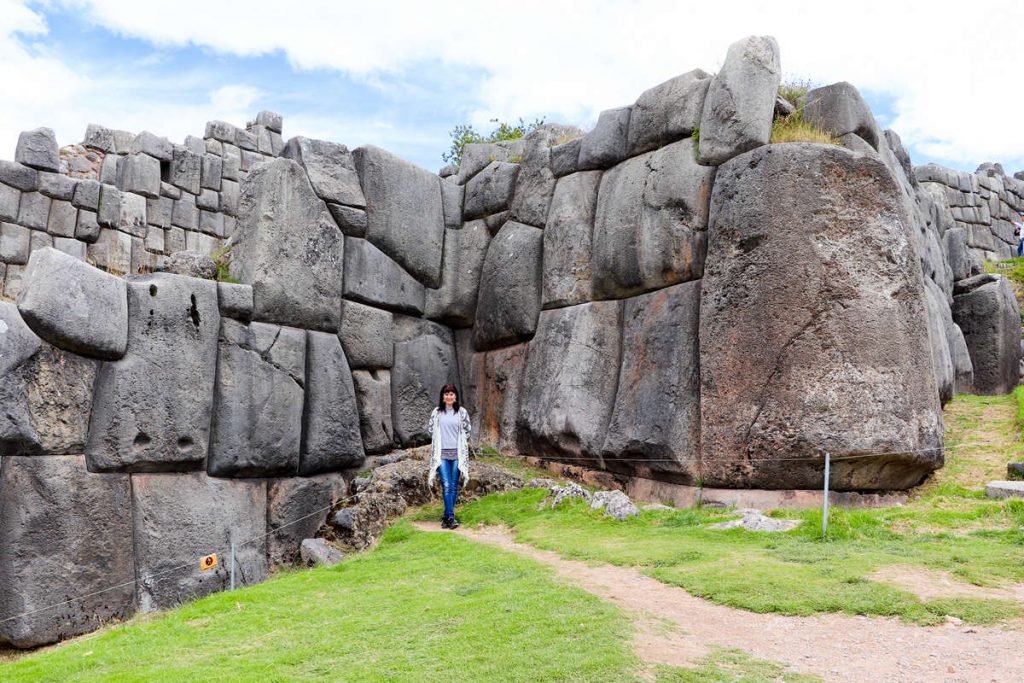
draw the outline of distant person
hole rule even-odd
[[[454,513],[461,473],[463,487],[468,480],[469,472],[468,468],[469,440],[471,429],[470,418],[467,410],[459,405],[457,388],[449,383],[441,388],[438,406],[433,409],[427,424],[427,429],[431,435],[432,450],[428,470],[428,486],[432,488],[435,475],[439,475],[442,483],[444,510],[441,525],[443,529],[455,529],[460,525]]]
[[[1024,256],[1024,214],[1019,214],[1017,218],[1013,223],[1015,227],[1014,232],[1014,236],[1017,241],[1017,256],[1019,257]]]

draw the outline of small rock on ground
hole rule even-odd
[[[638,515],[640,511],[630,500],[627,495],[620,491],[614,490],[610,491],[600,491],[594,494],[590,506],[592,510],[605,508],[605,516],[609,516],[621,521]]]
[[[800,524],[802,520],[782,519],[776,519],[765,516],[759,510],[751,509],[741,509],[736,512],[743,514],[741,518],[718,523],[709,526],[708,529],[729,529],[741,527],[750,531],[763,532],[782,532],[791,530]]]
[[[323,565],[330,566],[340,563],[344,558],[344,554],[325,540],[321,538],[309,538],[302,541],[300,548],[300,556],[303,563],[307,565]]]

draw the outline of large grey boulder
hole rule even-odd
[[[393,337],[392,333],[393,317],[392,312],[357,303],[353,301],[343,300],[341,304],[341,322],[339,337],[351,368],[388,368],[393,364]]]
[[[513,344],[528,338],[535,332],[541,301],[543,244],[543,233],[541,229],[510,221],[501,228],[489,245],[481,273],[474,331],[474,345],[477,350],[487,350]]]
[[[602,111],[594,128],[585,134],[581,140],[577,165],[578,170],[589,170],[607,168],[617,164],[629,155],[628,132],[632,106]]]
[[[239,587],[262,582],[267,576],[267,487],[264,481],[217,479],[202,473],[132,474],[132,496],[135,560],[139,611],[146,612],[171,608],[190,600],[229,588],[230,584],[229,564],[231,545],[235,544],[235,586]],[[202,571],[199,559],[214,552],[218,555],[219,563],[215,569]]]
[[[710,84],[704,104],[700,122],[700,139],[698,149],[698,159],[701,164],[718,165],[739,154],[768,143],[770,138],[776,97],[781,79],[781,70],[778,44],[772,36],[750,36],[730,45],[724,64]]]
[[[236,230],[232,238],[231,272],[241,283],[253,286],[255,320],[324,331],[338,331],[338,301],[341,297],[344,238],[321,200],[316,196],[301,166],[294,161],[279,158],[252,168],[243,184]]]
[[[601,454],[614,404],[621,356],[622,301],[601,301],[541,312],[535,337],[530,341],[517,421],[519,451],[542,457],[586,458],[575,464],[603,468]]]
[[[308,331],[306,345],[306,370],[302,444],[298,473],[304,476],[359,466],[365,458],[360,429],[360,422],[350,368],[338,336],[326,333]]]
[[[343,292],[346,299],[399,312],[421,315],[424,311],[426,294],[424,286],[385,253],[368,241],[358,238],[346,237]]]
[[[557,182],[551,204],[543,241],[542,306],[548,308],[585,303],[593,299],[591,260],[593,228],[601,176],[601,171],[578,172],[561,178]]]
[[[556,179],[551,169],[551,146],[556,138],[555,132],[547,128],[541,128],[531,132],[523,138],[524,150],[510,207],[510,218],[518,222],[544,228],[555,185]]]
[[[840,82],[810,90],[802,100],[805,120],[838,137],[852,133],[867,142],[873,149],[878,150],[881,142],[881,131],[870,109],[856,88],[848,82]]]
[[[106,360],[118,359],[125,354],[128,337],[128,308],[125,282],[56,249],[44,248],[32,251],[18,300],[18,308],[27,325],[39,336],[57,347],[83,355]]]
[[[362,208],[366,203],[359,181],[352,155],[345,145],[302,137],[295,137],[288,141],[282,153],[283,157],[296,161],[305,169],[313,189],[320,198],[328,202]]]
[[[520,169],[519,165],[495,160],[472,178],[466,186],[463,215],[466,221],[503,211],[509,208]]]
[[[426,290],[425,317],[456,327],[470,327],[475,322],[479,283],[491,240],[491,235],[483,220],[469,221],[457,230],[446,230],[446,243],[441,288]]]
[[[464,146],[456,180],[457,185],[464,185],[486,167],[493,162],[497,161],[502,162],[507,161],[509,154],[507,145],[492,143],[469,143]]]
[[[632,158],[605,173],[602,177],[594,224],[592,265],[594,296],[600,298],[621,298],[668,285],[701,278],[706,250],[706,226],[714,169],[698,165],[694,160],[692,139],[685,139],[655,151]]]
[[[0,453],[7,455],[54,454],[78,454],[84,450],[93,395],[93,386],[98,363],[61,350],[42,341],[24,323],[15,305],[0,301],[0,426]]]
[[[970,291],[955,295],[952,308],[953,318],[962,331],[973,364],[974,382],[973,391],[980,394],[1007,394],[1017,385],[1019,373],[1021,328],[1019,308],[1011,286],[1005,278],[997,276],[996,280],[982,285]]]
[[[429,287],[440,286],[441,267],[444,233],[444,218],[439,177],[376,147],[366,146],[355,150],[353,154],[366,201],[367,223],[366,238],[400,264],[422,284]]]
[[[0,616],[0,641],[21,648],[36,647],[92,631],[110,620],[127,618],[134,612],[135,602],[131,494],[128,475],[97,475],[88,473],[82,455],[62,456],[6,457],[0,459]]]
[[[313,537],[326,521],[332,507],[344,499],[347,486],[338,472],[310,477],[293,477],[269,480],[267,492],[267,557],[270,565],[275,566],[294,563],[303,539]]]
[[[212,430],[207,470],[214,477],[294,476],[299,465],[304,396],[306,333],[302,330],[259,323],[245,325],[223,318],[220,330]]]
[[[60,172],[60,161],[59,150],[54,130],[46,127],[41,127],[30,131],[22,132],[19,136],[15,152],[15,162],[37,169],[47,171]]]
[[[128,351],[122,359],[102,365],[98,375],[86,453],[91,471],[152,471],[201,469],[207,454],[217,357],[217,336],[220,324],[216,282],[163,273],[133,278],[128,281],[129,337]]]
[[[695,69],[651,88],[642,93],[632,108],[628,133],[628,152],[630,156],[652,150],[690,135],[700,125],[702,111],[712,76],[700,69]]]
[[[936,383],[942,405],[946,404],[954,396],[955,370],[947,333],[947,317],[952,324],[949,305],[944,294],[932,280],[925,276],[924,280],[928,317],[928,336],[930,343]]]
[[[946,261],[951,269],[954,281],[965,279],[972,275],[972,261],[967,244],[965,231],[961,228],[952,228],[947,230],[943,238],[943,245]]]
[[[391,374],[389,370],[379,369],[353,370],[352,377],[359,414],[359,421],[364,450],[369,454],[390,451],[394,446],[394,440],[391,405]]]
[[[700,372],[698,344],[701,282],[689,282],[631,298],[624,301],[621,363],[616,394],[604,446],[605,467],[650,478],[692,482],[699,476],[697,465],[700,449]]]
[[[943,463],[943,424],[929,341],[926,302],[912,228],[901,221],[901,191],[882,161],[834,146],[800,143],[761,147],[719,166],[712,202],[708,258],[703,279],[700,322],[701,411],[701,466],[704,485],[728,487],[819,488],[825,451],[836,457],[870,454],[833,463],[830,484],[834,490],[890,489],[911,487]]]
[[[430,437],[425,428],[430,412],[437,404],[440,388],[446,383],[452,383],[459,387],[459,372],[452,330],[435,323],[396,315],[395,322],[395,352],[394,365],[391,372],[391,394],[392,420],[395,439],[404,447],[428,442]]]
[[[311,566],[333,566],[344,560],[344,554],[329,542],[322,538],[305,538],[300,545],[300,556],[303,564]]]

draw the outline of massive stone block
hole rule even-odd
[[[1009,282],[1000,276],[996,281],[987,282],[972,290],[954,296],[952,311],[953,318],[961,329],[973,364],[973,391],[980,394],[1005,394],[1017,386],[1021,351],[1020,345],[1021,327],[1018,305]]]
[[[688,483],[694,481],[700,449],[700,373],[698,339],[701,282],[689,282],[628,299],[624,302],[622,344],[622,359],[614,405],[604,445],[605,465],[611,469],[649,478],[673,480]]]
[[[601,172],[593,171],[576,173],[560,178],[557,183],[549,212],[543,243],[543,270],[542,307],[549,308],[584,303],[593,299],[591,260],[592,250],[592,237]]]
[[[32,251],[18,301],[18,308],[29,327],[42,338],[57,347],[83,355],[108,360],[120,358],[125,354],[128,337],[128,308],[125,282],[56,249],[44,248]]]
[[[425,428],[431,410],[437,405],[440,388],[449,381],[459,387],[459,371],[452,332],[447,328],[431,322],[396,315],[395,322],[395,352],[394,365],[391,372],[391,391],[392,419],[395,439],[403,446],[419,445],[428,442],[430,437]]]
[[[480,279],[491,238],[484,220],[475,220],[467,223],[458,230],[447,230],[441,288],[426,290],[426,317],[457,327],[471,327],[475,320]]]
[[[750,36],[730,45],[725,62],[710,84],[704,104],[700,124],[700,140],[698,150],[698,158],[701,164],[718,165],[739,154],[768,143],[770,138],[775,101],[781,79],[779,49],[776,40],[769,36]]]
[[[128,618],[134,611],[135,600],[132,540],[131,492],[127,475],[96,475],[87,473],[83,456],[0,457],[0,588],[0,641],[22,648],[39,646],[92,631],[108,620]]]
[[[346,483],[340,474],[333,473],[309,477],[294,477],[268,480],[267,501],[267,558],[271,567],[295,562],[302,540],[314,537],[319,529],[326,521],[332,507],[346,496]]]
[[[846,82],[839,82],[809,91],[803,99],[804,116],[807,121],[820,127],[838,137],[850,134],[857,135],[875,149],[879,149],[882,134],[869,107],[854,86]]]
[[[389,451],[394,447],[394,440],[391,403],[391,374],[389,370],[354,370],[352,376],[359,413],[360,427],[364,448],[367,453],[377,453]]]
[[[578,169],[585,170],[608,168],[620,162],[628,156],[628,132],[632,106],[602,111],[594,128],[582,137],[579,150]]]
[[[302,444],[298,474],[305,476],[359,466],[365,457],[360,430],[359,416],[350,368],[338,336],[332,334],[308,331],[306,343],[306,376]]]
[[[134,278],[128,281],[129,341],[128,351],[122,359],[100,366],[86,452],[91,471],[154,471],[200,469],[207,454],[217,355],[217,338],[220,322],[216,282],[164,273]]]
[[[207,469],[212,476],[227,477],[289,476],[296,474],[299,464],[305,375],[306,335],[303,330],[259,323],[245,325],[223,318],[220,330],[212,431]]]
[[[602,451],[614,403],[621,356],[622,301],[604,301],[540,312],[537,334],[529,343],[527,363],[520,396],[517,440],[520,451],[543,457],[584,458],[576,463],[603,469]]]
[[[56,172],[60,170],[60,161],[58,145],[54,130],[46,127],[41,127],[30,131],[22,132],[19,136],[15,152],[15,162],[37,169]]]
[[[649,151],[689,135],[699,126],[704,103],[713,76],[700,69],[695,69],[651,88],[642,93],[633,107],[629,122],[628,139],[629,156]]]
[[[703,282],[700,321],[702,479],[706,485],[727,487],[820,488],[825,451],[837,456],[867,455],[833,463],[830,486],[838,490],[907,488],[942,464],[943,423],[932,363],[925,296],[911,227],[902,223],[901,193],[884,164],[877,159],[830,145],[800,144],[768,145],[731,160],[719,168],[712,203],[708,259]]]
[[[510,207],[512,220],[541,228],[545,226],[547,215],[556,183],[556,179],[551,169],[551,146],[556,139],[555,131],[542,127],[530,133],[524,139],[524,151]]]
[[[509,345],[529,338],[536,328],[541,301],[543,245],[543,233],[541,229],[510,221],[501,228],[489,245],[481,273],[474,331],[474,343],[477,350],[487,350]]]
[[[503,451],[516,449],[516,422],[518,414],[529,345],[521,344],[475,355],[480,358],[480,376],[476,383],[475,390],[477,440],[494,446]]]
[[[342,300],[341,325],[339,337],[351,368],[380,368],[391,367],[393,360],[393,337],[392,332],[393,316],[391,312],[375,308],[351,301]]]
[[[225,589],[230,586],[229,563],[231,544],[235,543],[236,587],[262,582],[267,577],[267,487],[264,481],[216,479],[203,473],[132,474],[134,546],[139,609],[143,612],[172,608],[181,603]],[[215,570],[200,570],[200,557],[216,552],[221,561]]]
[[[359,181],[352,155],[345,145],[302,137],[296,137],[289,140],[281,156],[297,161],[305,169],[315,193],[324,201],[356,207],[364,207],[366,203]]]
[[[344,250],[344,238],[321,200],[315,195],[303,169],[294,161],[279,158],[259,166],[250,172],[243,184],[237,225],[232,241],[231,272],[241,283],[253,286],[255,320],[325,331],[337,331]]]
[[[13,304],[0,301],[0,455],[63,454],[78,454],[84,450],[93,395],[93,385],[98,363],[61,350],[42,341],[27,327]]]
[[[955,380],[955,370],[947,333],[947,319],[952,322],[949,306],[943,293],[931,279],[925,277],[924,281],[928,316],[928,335],[931,348],[934,372],[941,403],[945,405],[953,397]]]
[[[347,246],[345,258],[343,291],[345,298],[399,312],[422,314],[425,306],[425,287],[386,254],[365,239],[346,237]]]
[[[714,169],[700,166],[694,161],[692,139],[686,139],[652,152],[632,158],[605,173],[601,180],[594,227],[592,264],[594,296],[598,298],[621,298],[668,285],[701,278],[706,250],[706,226]]]
[[[519,165],[495,160],[473,177],[466,186],[463,216],[468,221],[508,209],[516,186],[516,182],[520,169]]]
[[[444,230],[444,220],[439,177],[376,147],[366,146],[355,150],[353,154],[366,201],[367,223],[366,238],[400,264],[422,284],[429,287],[438,287],[440,283]]]

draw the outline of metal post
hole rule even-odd
[[[824,485],[823,494],[823,508],[822,531],[823,538],[827,537],[828,512],[829,490],[830,464],[830,454],[826,451],[825,456]]]
[[[232,543],[230,553],[230,590],[234,591],[235,587],[235,545],[236,544]]]

